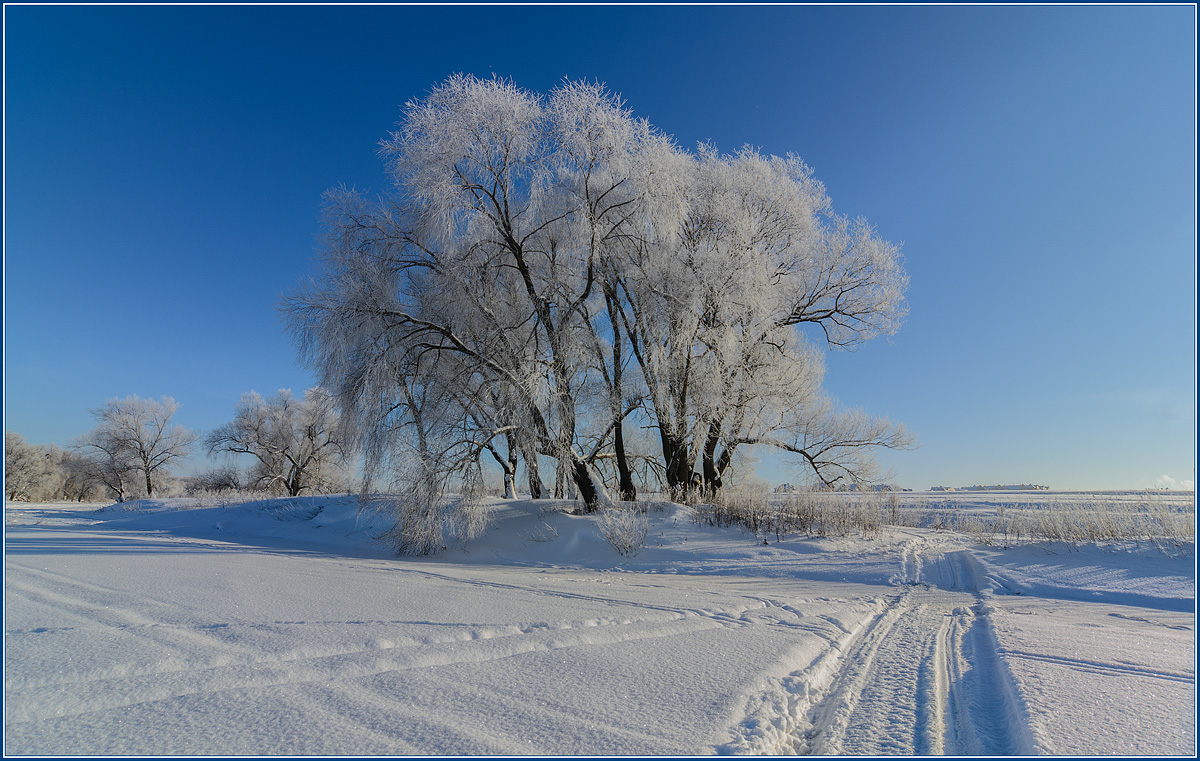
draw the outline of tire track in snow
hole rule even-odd
[[[914,588],[896,602],[846,658],[846,666],[831,686],[828,696],[817,708],[812,719],[814,730],[808,738],[808,751],[823,754],[879,755],[927,755],[944,753],[950,676],[950,620],[961,616],[963,595],[934,589]]]
[[[1031,753],[1036,751],[1027,716],[1011,678],[999,658],[997,643],[975,582],[981,569],[967,550],[943,552],[943,546],[920,538],[905,545],[900,560],[900,572],[892,579],[903,591],[880,601],[882,608],[807,668],[778,681],[774,698],[764,696],[761,707],[736,728],[734,741],[715,750],[722,753],[784,753],[838,755],[1006,755]]]

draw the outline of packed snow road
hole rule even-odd
[[[596,533],[593,519],[504,504],[487,538],[432,559],[397,559],[369,541],[373,520],[345,502],[327,501],[311,509],[272,505],[93,513],[9,508],[5,536],[5,750],[7,754],[434,755],[480,754],[599,755],[754,753],[1002,755],[1036,753],[1194,753],[1194,560],[1108,553],[1058,556],[971,548],[962,537],[900,529],[876,540],[793,540],[764,545],[734,531],[698,526],[678,511],[658,514],[647,547],[636,559],[620,559]],[[1105,585],[1053,586],[1074,573]]]
[[[882,597],[880,608],[816,665],[796,673],[782,684],[796,694],[788,702],[789,719],[776,725],[777,732],[760,732],[761,716],[746,723],[756,741],[735,748],[744,751],[830,755],[1025,755],[1037,752],[1023,714],[997,655],[996,640],[978,614],[981,604],[969,551],[962,550],[940,553],[927,539],[912,531],[914,537],[900,545],[901,570],[893,580],[900,585],[894,593]]]
[[[802,750],[825,755],[1004,755],[1033,753],[1020,711],[1014,705],[986,623],[977,618],[978,600],[974,594],[915,586],[896,596],[850,649],[826,699],[814,713]]]

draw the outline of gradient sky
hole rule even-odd
[[[173,397],[182,404],[178,422],[204,432],[228,421],[242,393],[312,386],[277,318],[278,297],[314,269],[322,191],[341,183],[372,191],[387,187],[376,147],[399,118],[399,106],[455,72],[509,77],[524,88],[546,92],[565,77],[604,81],[634,111],[690,149],[705,140],[730,153],[745,144],[805,158],[842,214],[866,217],[903,249],[910,280],[908,320],[896,336],[827,356],[827,389],[844,403],[903,422],[919,436],[920,449],[881,456],[901,486],[1039,483],[1062,489],[1142,488],[1195,482],[1196,423],[1196,10],[1194,6],[793,6],[781,7],[7,6],[5,10],[4,426],[34,443],[64,445],[93,426],[88,410],[115,396]],[[797,475],[766,457],[759,472],[778,484]]]

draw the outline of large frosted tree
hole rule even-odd
[[[437,87],[425,100],[408,103],[399,128],[382,146],[394,183],[394,193],[376,205],[347,190],[329,194],[331,236],[324,279],[290,298],[287,310],[305,353],[348,407],[357,410],[365,431],[378,431],[383,415],[372,412],[375,398],[395,393],[398,371],[422,385],[440,377],[432,368],[453,364],[458,387],[477,389],[457,423],[469,423],[468,411],[478,404],[499,427],[462,430],[464,447],[479,449],[518,420],[517,443],[532,474],[541,456],[553,458],[570,476],[589,507],[608,501],[606,490],[591,466],[596,448],[584,452],[579,441],[577,398],[591,368],[589,305],[601,299],[600,272],[611,249],[622,236],[633,234],[641,192],[653,173],[655,155],[672,156],[670,143],[630,115],[599,85],[568,83],[543,98],[507,82],[458,76]],[[539,479],[531,477],[531,491],[541,497]]]
[[[664,484],[679,493],[699,478],[708,489],[718,489],[737,446],[773,445],[798,456],[826,484],[867,478],[870,448],[908,443],[901,427],[839,410],[820,390],[822,363],[799,326],[811,324],[831,347],[850,347],[900,325],[906,282],[897,248],[879,239],[867,224],[838,218],[811,172],[797,159],[762,156],[749,149],[728,157],[709,147],[683,152],[597,83],[565,82],[547,95],[528,92],[505,80],[454,76],[405,106],[398,127],[382,145],[393,187],[378,201],[342,188],[327,193],[327,241],[320,275],[285,299],[284,310],[305,359],[317,369],[360,434],[370,463],[404,447],[430,460],[431,469],[470,471],[487,452],[511,474],[523,462],[533,497],[545,494],[538,463],[545,457],[570,479],[590,510],[608,503],[609,488],[629,499],[636,489],[624,443],[626,424],[657,430]]]
[[[820,390],[824,363],[799,328],[811,324],[828,347],[851,348],[877,335],[894,333],[904,316],[903,296],[907,283],[897,247],[880,239],[864,220],[850,221],[833,213],[825,190],[799,158],[764,156],[749,148],[729,157],[702,145],[692,166],[687,212],[675,226],[641,242],[621,282],[628,310],[623,315],[629,339],[641,369],[662,444],[666,480],[671,489],[681,489],[698,474],[708,490],[719,488],[736,446],[747,444],[768,444],[800,456],[823,485],[869,480],[873,474],[869,452],[872,447],[905,447],[911,440],[901,425],[841,411]]]
[[[57,469],[49,448],[28,444],[20,435],[6,430],[5,439],[5,460],[4,467],[5,489],[5,499],[12,501],[30,501],[36,494],[46,491],[46,486],[55,478]]]

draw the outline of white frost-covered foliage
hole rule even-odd
[[[198,438],[196,433],[171,421],[180,406],[173,398],[165,396],[158,400],[130,396],[122,399],[110,399],[103,406],[90,411],[98,422],[94,429],[78,439],[73,446],[86,459],[86,468],[91,477],[109,487],[120,501],[132,495],[153,497],[156,487],[175,486],[170,480],[170,470],[189,455]]]
[[[567,81],[546,95],[529,92],[508,81],[459,75],[405,106],[400,123],[381,148],[394,186],[377,202],[344,187],[327,193],[327,239],[321,275],[289,296],[283,308],[302,353],[334,395],[365,451],[368,469],[406,467],[397,453],[419,458],[437,477],[406,479],[413,484],[441,483],[448,475],[477,477],[484,454],[502,468],[510,495],[522,465],[532,497],[546,496],[540,467],[550,461],[592,510],[609,504],[610,489],[629,500],[647,473],[677,494],[699,481],[705,490],[719,489],[738,445],[765,444],[783,448],[810,465],[815,478],[827,484],[871,478],[871,447],[909,445],[901,426],[840,410],[821,390],[823,363],[798,326],[812,324],[828,347],[851,347],[901,325],[907,281],[897,247],[880,239],[867,223],[836,216],[822,187],[799,158],[766,156],[748,148],[729,156],[703,145],[694,153],[681,150],[599,84]],[[624,441],[625,429],[658,431],[660,456],[636,462]]]
[[[12,501],[41,501],[62,500],[83,501],[102,497],[101,484],[88,475],[86,462],[77,455],[53,445],[45,446],[28,443],[17,433],[8,430],[5,435],[5,499]]]
[[[267,400],[255,391],[245,394],[237,407],[233,421],[211,432],[204,441],[210,454],[245,454],[255,458],[249,474],[249,486],[276,494],[296,496],[306,491],[313,493],[345,490],[346,479],[345,466],[349,452],[340,429],[340,420],[333,397],[324,388],[314,387],[305,392],[303,399],[296,398],[289,389],[283,389]]]
[[[475,479],[469,478],[451,495],[448,480],[449,471],[423,458],[417,452],[406,452],[408,456],[396,461],[405,463],[393,469],[392,489],[388,493],[362,497],[364,503],[394,519],[393,526],[376,538],[402,554],[429,555],[442,550],[449,539],[468,541],[482,534],[488,523],[489,511],[483,499],[481,484]]]

